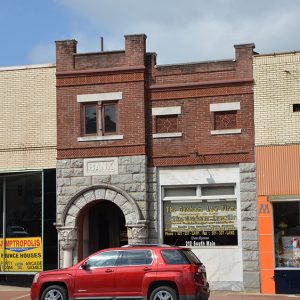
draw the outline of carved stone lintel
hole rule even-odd
[[[128,244],[143,244],[147,243],[148,237],[148,231],[147,224],[145,223],[141,224],[127,225],[128,239]]]
[[[77,228],[73,227],[57,227],[57,228],[59,235],[59,240],[63,250],[73,250],[74,246],[75,247],[77,240]]]

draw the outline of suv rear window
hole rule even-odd
[[[188,259],[185,255],[182,254],[182,251],[178,250],[162,250],[161,253],[163,258],[167,264],[188,264],[190,263]]]
[[[186,257],[191,264],[201,264],[201,262],[197,256],[190,250],[189,249],[186,249],[182,250],[183,255]]]
[[[187,249],[184,249],[180,250],[161,250],[162,256],[167,264],[197,264],[197,265],[201,264],[201,262],[198,258],[191,250]]]

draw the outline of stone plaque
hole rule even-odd
[[[84,159],[84,176],[99,175],[107,175],[118,174],[118,159],[115,157],[111,157],[109,158],[98,158]]]

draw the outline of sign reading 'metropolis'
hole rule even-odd
[[[168,244],[173,244],[185,246],[212,246],[237,245],[237,225],[236,200],[219,200],[212,202],[192,202],[188,203],[178,202],[164,201],[164,242]]]
[[[0,255],[1,271],[8,272],[38,272],[42,271],[42,244],[41,237],[24,237],[20,238],[5,238],[5,248],[4,245],[3,239],[0,239]]]

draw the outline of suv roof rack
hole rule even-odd
[[[163,244],[128,244],[126,245],[121,246],[124,247],[144,247],[142,246],[148,247],[146,246],[151,247],[172,247],[171,245]]]

